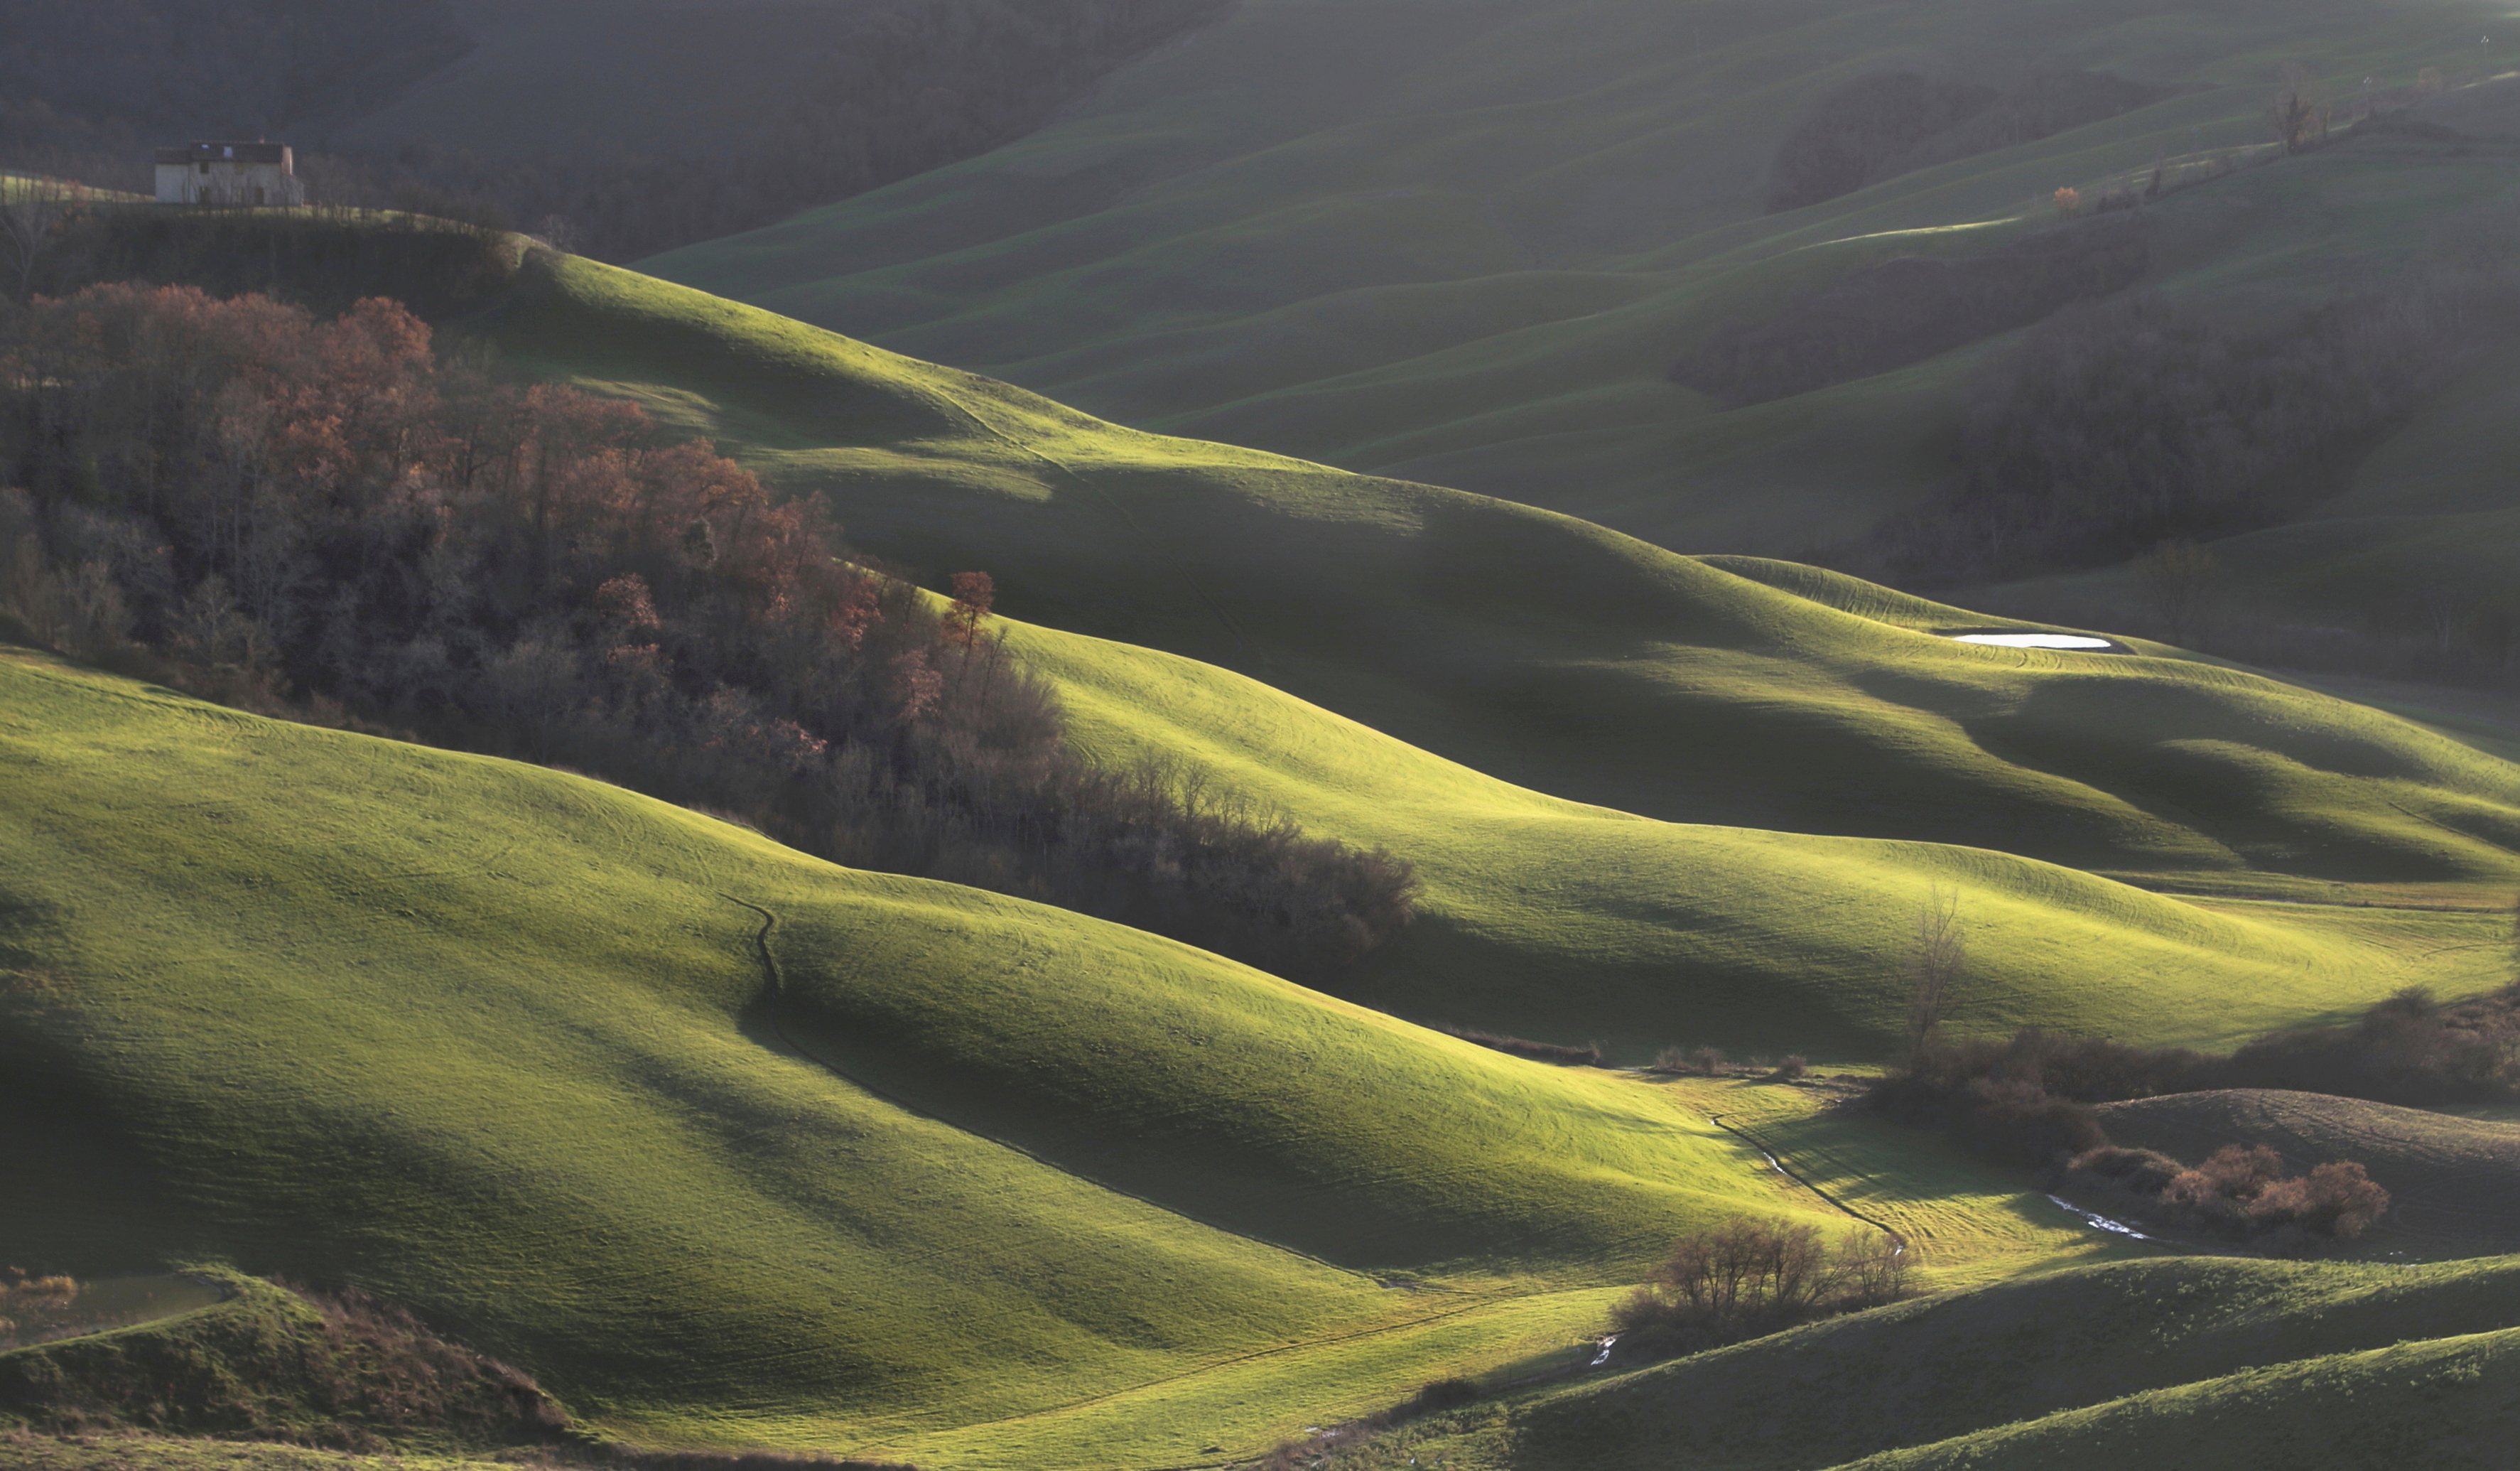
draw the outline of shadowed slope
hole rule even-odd
[[[1732,414],[1663,376],[1715,330],[1767,314],[1882,257],[1992,246],[2067,185],[2092,196],[2162,161],[2259,145],[2277,66],[2301,61],[2352,97],[2365,76],[2404,89],[2421,68],[2473,69],[2490,7],[2243,3],[2123,7],[1944,0],[1910,7],[1534,0],[1256,0],[1187,45],[1125,69],[1076,114],[1008,148],[766,229],[656,256],[652,270],[926,357],[966,363],[1113,418],[1512,497],[1598,520],[1667,545],[1782,551],[1850,534],[1935,485],[1956,377],[1945,364]],[[2342,257],[2402,263],[2427,243],[2406,220],[2485,206],[2507,171],[2496,161],[2373,159],[2357,152],[2164,201],[2153,278],[2204,293],[2324,294]],[[1989,113],[2053,113],[2037,127],[1951,132],[1866,187],[1797,208],[1766,212],[1799,127],[1888,72],[2011,100]],[[2094,88],[2124,96],[2078,112],[2073,94]]]
[[[2520,1431],[2520,1328],[2413,1342],[2232,1374],[1851,1463],[1844,1471],[2114,1471],[2133,1460],[2156,1464],[2282,1465],[2304,1464],[2381,1471],[2416,1464],[2452,1471],[2491,1471],[2505,1464]]]
[[[2026,1451],[2053,1434],[2092,1457],[2108,1440],[2088,1430],[2138,1429],[2164,1465],[2258,1464],[2222,1458],[2247,1443],[2245,1428],[2272,1425],[2267,1400],[2295,1414],[2324,1403],[2319,1425],[2330,1438],[2397,1430],[2397,1410],[2370,1415],[2341,1393],[2358,1384],[2441,1380],[2445,1392],[2486,1377],[2482,1402],[2458,1402],[2497,1418],[2511,1412],[2511,1316],[2520,1310],[2520,1268],[2509,1259],[2418,1268],[2186,1259],[2088,1267],[1942,1296],[1808,1327],[1546,1397],[1516,1415],[1516,1471],[1583,1467],[1605,1471],[1683,1464],[1714,1471],[1790,1471],[1988,1431],[1989,1448],[2025,1436],[1994,1465],[2047,1465]],[[1866,1465],[1979,1465],[1958,1450],[1973,1439],[1947,1448],[1891,1455]],[[2219,1450],[2202,1456],[2177,1450],[2172,1420]],[[2259,1411],[2236,1426],[2217,1427],[2216,1416],[2254,1401]],[[2470,1433],[2454,1416],[2434,1429]],[[2254,1377],[2213,1384],[2255,1368]]]

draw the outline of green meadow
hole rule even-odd
[[[836,870],[722,823],[562,773],[251,717],[22,654],[0,663],[0,759],[14,815],[1,860],[10,1058],[1,1231],[15,1251],[97,1273],[144,1261],[215,1260],[367,1287],[534,1371],[581,1416],[646,1442],[871,1448],[983,1466],[1158,1460],[1221,1440],[1246,1447],[1307,1415],[1382,1403],[1439,1372],[1498,1366],[1580,1342],[1611,1295],[1688,1223],[1742,1212],[1837,1218],[1711,1124],[1628,1078],[1510,1059],[1131,930],[949,886]]]

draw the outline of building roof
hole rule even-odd
[[[162,164],[186,164],[202,161],[274,164],[292,166],[292,148],[288,145],[263,142],[199,142],[180,147],[160,148],[156,151],[156,162]]]

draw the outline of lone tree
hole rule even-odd
[[[2288,154],[2297,154],[2325,135],[2329,109],[2323,85],[2308,68],[2299,62],[2286,62],[2279,70],[2278,92],[2267,117]]]
[[[1917,915],[1915,933],[1906,967],[1911,994],[1907,1036],[1912,1060],[1921,1058],[1936,1037],[1953,1005],[1966,966],[1966,947],[1958,917],[1958,890],[1946,891],[1937,883]]]
[[[2166,628],[2172,642],[2184,645],[2201,629],[2215,593],[2221,566],[2209,551],[2188,541],[2172,539],[2162,542],[2138,562],[2138,575],[2148,601]]]

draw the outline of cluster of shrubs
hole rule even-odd
[[[1884,1305],[1912,1295],[1912,1262],[1900,1237],[1858,1227],[1831,1241],[1818,1227],[1740,1217],[1678,1239],[1646,1282],[1613,1309],[1614,1359],[1633,1364],[1719,1347],[1814,1320]]]
[[[1437,1029],[1458,1038],[1519,1057],[1563,1065],[1599,1067],[1603,1061],[1603,1052],[1598,1043],[1576,1046],[1543,1042],[1527,1038],[1452,1026],[1444,1026]]]
[[[2109,1214],[2127,1214],[2178,1228],[2277,1250],[2305,1248],[2319,1239],[2356,1238],[2389,1208],[2390,1197],[2356,1161],[2319,1164],[2306,1175],[2287,1175],[2280,1158],[2269,1145],[2224,1147],[2193,1168],[2156,1151],[2102,1145],[2074,1156],[2059,1180],[2059,1190]]]
[[[15,1265],[0,1273],[0,1349],[20,1347],[22,1342],[38,1340],[44,1335],[43,1321],[68,1308],[78,1296],[79,1284],[65,1273],[31,1274]]]
[[[2282,1177],[2272,1150],[2232,1147],[2192,1170],[2159,1154],[2114,1146],[2093,1104],[2213,1089],[2287,1089],[2416,1106],[2520,1099],[2520,984],[2447,1005],[2422,987],[2403,989],[2347,1023],[2278,1031],[2222,1056],[2182,1048],[2148,1048],[2027,1028],[2006,1038],[1950,1038],[1930,1033],[1869,1093],[1870,1106],[1903,1121],[1940,1128],[1991,1158],[2014,1165],[2053,1167],[2063,1185],[2170,1225],[2279,1246],[2318,1237],[2351,1237],[2386,1209],[2388,1197],[2355,1161],[2324,1163],[2303,1177]]]
[[[403,1310],[353,1291],[333,1295],[284,1291],[240,1278],[227,1284],[247,1297],[211,1314],[179,1318],[121,1334],[66,1338],[0,1358],[0,1416],[55,1436],[105,1430],[282,1441],[376,1453],[414,1438],[437,1447],[552,1446],[571,1438],[570,1420],[561,1405],[522,1372],[436,1334]]]
[[[1791,1054],[1773,1062],[1758,1055],[1736,1063],[1723,1049],[1705,1045],[1693,1047],[1676,1045],[1663,1047],[1644,1069],[1647,1073],[1714,1077],[1752,1077],[1779,1082],[1795,1081],[1809,1076],[1808,1060],[1800,1054]]]
[[[2280,1088],[2352,1096],[2411,1106],[2506,1101],[2520,1097],[2520,984],[2463,1001],[2445,1005],[2424,987],[2404,988],[2349,1023],[2284,1030],[2246,1043],[2216,1071],[2230,1080],[2210,1085]]]
[[[1071,751],[1052,692],[1012,665],[988,626],[994,588],[983,574],[961,574],[943,617],[914,587],[849,557],[812,503],[775,503],[755,478],[702,442],[664,434],[638,406],[553,386],[512,384],[458,354],[438,360],[427,326],[391,300],[366,299],[332,321],[255,295],[219,301],[194,289],[112,285],[37,302],[0,321],[0,471],[16,488],[0,493],[0,631],[258,710],[414,733],[443,744],[579,768],[671,801],[730,813],[789,845],[858,866],[937,877],[1043,899],[1160,932],[1287,974],[1318,979],[1375,948],[1412,918],[1416,880],[1406,861],[1304,835],[1289,822],[1161,767],[1098,768]]]
[[[2259,526],[2337,490],[2352,448],[2385,433],[2520,314],[2520,281],[2499,261],[2440,263],[2407,284],[2339,299],[2253,329],[2238,327],[2189,302],[2146,296],[2071,308],[1988,364],[1963,393],[1956,441],[1957,481],[1948,492],[1877,529],[1874,552],[1887,573],[1923,583],[1979,579],[2115,562],[2172,538],[2208,538]]]
[[[1873,1091],[1874,1102],[1891,1111],[1917,1114],[1955,1108],[2022,1126],[2010,1131],[2015,1153],[2043,1159],[2058,1148],[2087,1149],[2096,1123],[2090,1104],[2225,1088],[2287,1089],[2413,1106],[2520,1100],[2520,983],[2457,1003],[2443,1003],[2426,987],[2408,987],[2372,1005],[2353,1021],[2273,1031],[2223,1056],[2184,1048],[2150,1048],[2030,1028],[2006,1037],[1951,1038],[1935,1032],[1913,1046],[1904,1067],[1885,1077]]]

